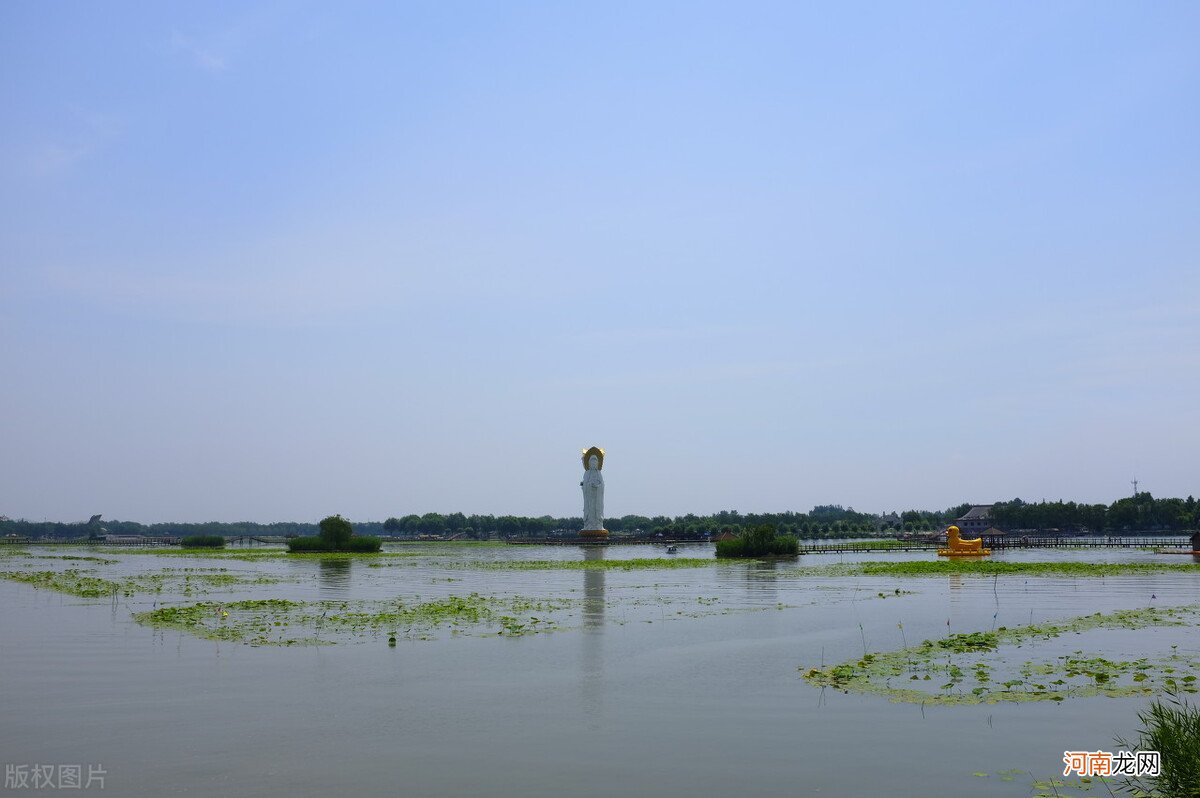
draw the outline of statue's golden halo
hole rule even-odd
[[[598,470],[602,470],[604,464],[605,450],[595,446],[594,446],[582,451],[582,461],[585,471],[587,468],[589,459],[592,455],[596,455],[598,458]]]

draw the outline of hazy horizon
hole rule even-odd
[[[606,516],[778,511],[834,503],[873,513],[1020,498],[1109,503],[1139,487],[1161,497],[1200,494],[1200,22],[1196,4],[818,5],[711,3],[331,6],[264,3],[189,6],[7,4],[0,9],[0,375],[0,515],[34,520],[271,521],[343,516],[367,521],[424,512],[573,516],[581,512],[579,451],[605,447]]]

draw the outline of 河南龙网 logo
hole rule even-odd
[[[1115,753],[1104,751],[1065,751],[1063,755],[1064,767],[1063,776],[1075,774],[1086,777],[1101,776],[1145,776],[1156,777],[1160,775],[1160,753],[1156,751],[1139,751],[1131,752],[1122,750]]]

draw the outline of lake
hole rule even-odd
[[[1061,776],[1063,750],[1118,750],[1113,737],[1134,738],[1147,695],[1089,695],[1087,686],[1132,688],[1133,671],[1103,682],[1090,672],[1037,691],[1038,661],[1064,662],[1077,651],[1119,662],[1148,658],[1149,685],[1193,675],[1200,647],[1196,616],[1184,608],[1167,623],[1130,623],[1067,632],[996,655],[947,654],[946,665],[968,673],[945,691],[915,662],[903,682],[962,702],[895,701],[898,676],[875,692],[820,686],[804,673],[961,634],[1066,622],[1096,613],[1189,607],[1200,600],[1200,569],[1191,558],[1120,549],[1007,551],[992,558],[999,562],[1159,563],[1174,570],[1090,575],[1044,573],[915,575],[857,573],[856,562],[934,560],[932,553],[809,555],[794,561],[714,563],[712,545],[603,547],[407,544],[386,546],[384,555],[326,558],[252,549],[202,555],[112,547],[28,546],[1,552],[1,594],[0,750],[6,765],[75,764],[103,769],[104,795],[203,795],[610,796],[1030,796],[1034,780]],[[1015,673],[1025,681],[1009,690],[1045,700],[1003,700],[999,683]]]

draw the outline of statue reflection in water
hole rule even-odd
[[[602,636],[605,622],[605,582],[606,574],[604,568],[584,568],[583,572],[584,588],[583,611],[583,626],[581,638],[581,695],[584,713],[587,717],[589,728],[599,728],[604,693]],[[604,559],[605,551],[604,546],[591,545],[582,547],[584,561],[599,561]]]
[[[604,623],[605,601],[605,572],[603,568],[585,568],[584,572],[584,598],[583,617],[584,629],[590,634],[599,634],[602,630]],[[604,560],[605,549],[601,546],[584,546],[583,551],[585,561],[600,561]]]

